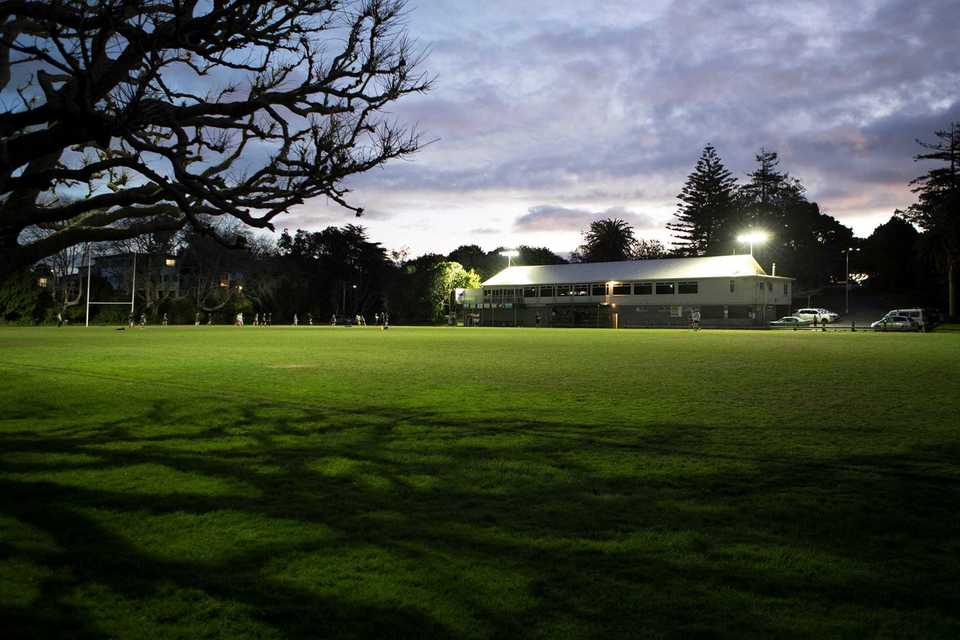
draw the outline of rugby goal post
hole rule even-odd
[[[91,294],[92,251],[89,243],[87,247],[88,267],[86,294],[86,303],[85,326],[89,327],[90,305],[130,305],[130,315],[134,313],[136,279],[136,263],[137,253],[133,252],[132,264],[131,287],[131,294],[129,302],[103,301],[91,301]]]

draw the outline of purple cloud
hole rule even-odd
[[[575,209],[551,205],[539,205],[529,209],[527,213],[518,217],[515,221],[513,226],[514,232],[573,231],[583,231],[594,221],[604,218],[621,218],[639,230],[654,228],[660,226],[657,222],[648,216],[630,211],[622,207],[616,207],[597,212],[593,212],[583,209]]]

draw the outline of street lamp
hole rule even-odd
[[[499,255],[508,258],[508,269],[511,265],[511,258],[519,256],[519,250],[504,250],[499,253]]]
[[[850,289],[849,285],[850,271],[850,251],[859,252],[860,248],[849,247],[843,251],[845,255],[846,272],[845,285],[845,315],[849,315],[849,293]]]
[[[749,232],[742,234],[737,237],[737,242],[749,244],[750,254],[752,257],[754,244],[761,244],[765,242],[769,239],[769,234],[763,231],[749,231]]]

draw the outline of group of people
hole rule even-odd
[[[253,326],[272,326],[272,313],[263,312],[265,313],[255,313],[253,317]],[[241,321],[239,326],[243,326],[242,317],[242,312],[237,315],[241,317]]]
[[[379,313],[380,312],[374,314],[375,325],[385,328],[389,327],[389,318],[387,312]],[[365,316],[361,314],[355,314],[352,324],[348,320],[347,324],[351,324],[358,326],[368,326]],[[330,324],[332,326],[336,326],[338,322],[336,313],[331,315]]]
[[[253,315],[252,326],[272,326],[272,312],[258,312]],[[146,313],[141,313],[138,318],[131,312],[128,316],[128,323],[131,328],[137,326],[144,327],[147,322]],[[376,324],[386,327],[388,323],[388,313],[374,313]],[[233,319],[233,326],[245,326],[244,312],[237,312]],[[361,326],[368,326],[365,317],[361,314],[357,314],[354,319],[354,324]],[[312,313],[308,312],[305,319],[306,326],[313,326],[314,320]],[[57,326],[61,326],[67,322],[62,313],[58,313],[57,320]],[[167,326],[169,321],[168,314],[164,312],[161,317],[161,326]],[[194,326],[201,326],[201,313],[196,312]],[[292,319],[292,326],[299,326],[299,316],[295,313]],[[213,325],[213,314],[207,314],[207,325]],[[331,325],[337,325],[337,320],[335,313],[331,318]]]
[[[142,312],[138,319],[133,312],[128,314],[128,326],[132,328],[136,326],[144,327],[147,321],[146,314]],[[163,314],[162,323],[165,327],[168,321],[167,314]]]

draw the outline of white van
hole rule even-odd
[[[899,316],[906,316],[918,326],[921,331],[928,329],[929,319],[928,314],[925,309],[917,308],[909,308],[907,309],[894,309],[889,311],[884,317]]]

